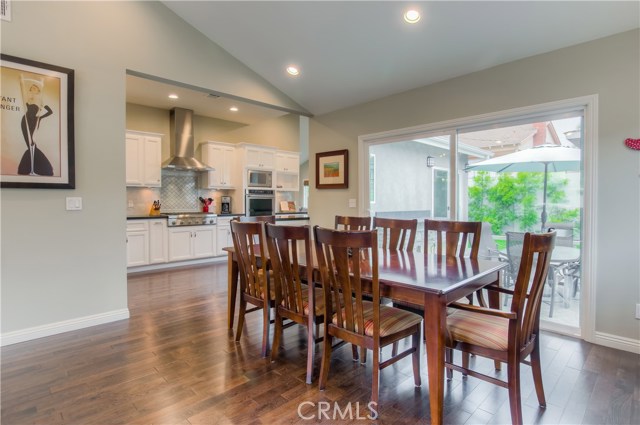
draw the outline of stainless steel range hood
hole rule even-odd
[[[162,168],[178,170],[207,171],[213,171],[214,169],[204,164],[195,158],[194,134],[193,123],[193,111],[181,108],[173,108],[170,112],[170,159],[166,161],[162,164]]]

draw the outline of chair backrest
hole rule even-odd
[[[549,231],[556,231],[556,240],[555,242],[556,246],[565,246],[572,247],[574,246],[573,237],[574,231],[574,227],[573,223],[545,223]]]
[[[263,224],[259,222],[250,222],[230,221],[234,248],[239,268],[241,288],[243,292],[253,297],[264,299],[264,294],[269,294],[269,281],[267,271],[267,259],[265,253],[265,247],[262,228]]]
[[[374,217],[373,220],[373,228],[382,230],[382,243],[381,247],[385,249],[413,251],[415,242],[417,229],[417,219],[408,220]]]
[[[436,254],[454,257],[464,257],[468,246],[470,244],[469,258],[478,258],[481,235],[482,222],[451,221],[445,220],[434,220],[426,219],[424,227],[425,239],[425,247],[428,247],[429,235],[434,232],[436,236],[435,244]]]
[[[273,215],[267,215],[263,216],[239,216],[239,221],[244,222],[262,222],[274,224],[276,223],[275,218],[277,218]]]
[[[306,265],[305,280],[312,288],[313,284],[312,275],[313,271],[312,252],[310,240],[310,226],[280,226],[268,223],[266,227],[266,236],[270,262],[275,285],[276,301],[275,305],[280,306],[297,314],[304,315],[302,277],[300,273],[299,252],[300,247],[304,250]],[[315,300],[313,296],[315,291],[311,290],[309,300],[309,312],[313,313],[315,309]]]
[[[358,230],[362,231],[367,230],[371,230],[371,217],[363,217],[343,216],[335,215],[335,229],[344,230]]]
[[[380,313],[379,309],[380,301],[378,273],[378,262],[377,233],[373,231],[344,231],[321,228],[314,226],[314,235],[317,259],[324,293],[326,314],[324,319],[330,321],[334,312],[341,320],[337,320],[335,326],[342,328],[349,332],[364,335],[364,314],[362,284],[361,275],[370,275],[372,279],[373,337],[379,338]],[[338,301],[342,295],[345,300],[343,305]],[[352,303],[347,301],[352,295]]]
[[[518,321],[509,330],[509,340],[513,340],[522,348],[531,342],[534,334],[538,335],[540,309],[543,292],[556,236],[554,232],[540,234],[524,233],[520,264],[514,289],[514,295],[512,299],[511,312],[517,314]]]
[[[506,232],[506,245],[508,264],[508,272],[513,282],[515,282],[520,268],[525,232]]]

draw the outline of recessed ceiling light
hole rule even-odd
[[[407,23],[414,24],[418,22],[421,18],[420,12],[416,10],[412,9],[407,11],[404,14],[404,19]]]
[[[293,66],[288,66],[286,69],[287,73],[293,76],[295,76],[299,75],[299,71],[297,67]]]
[[[502,144],[504,142],[501,140],[496,140],[497,145],[498,144]]]
[[[171,99],[177,99],[179,98],[177,94],[170,94],[167,96]]]
[[[237,112],[238,110],[238,108],[234,106],[231,106],[229,110],[233,112]]]

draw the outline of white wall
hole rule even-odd
[[[130,69],[157,76],[296,110],[303,110],[260,77],[185,23],[159,2],[33,2],[13,1],[12,6],[12,21],[1,24],[2,53],[75,69],[75,110],[76,190],[6,189],[1,190],[1,331],[4,343],[127,316],[125,221],[126,202],[124,156],[126,70]],[[65,211],[65,196],[83,197],[83,211]]]
[[[567,99],[596,94],[599,100],[598,130],[597,233],[596,319],[595,332],[638,346],[640,339],[640,322],[634,318],[635,304],[640,302],[640,267],[639,263],[640,215],[638,152],[625,148],[624,138],[640,136],[640,30],[629,32],[521,60],[339,111],[313,118],[310,127],[310,159],[318,152],[348,148],[350,153],[349,190],[315,190],[315,161],[311,161],[309,173],[311,177],[310,214],[314,225],[332,226],[334,214],[356,214],[358,210],[346,207],[348,198],[357,198],[358,176],[357,140],[358,136]]]

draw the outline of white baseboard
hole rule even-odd
[[[129,309],[124,309],[63,321],[6,333],[0,334],[0,346],[4,346],[67,332],[107,323],[128,319],[130,316]]]
[[[608,347],[630,352],[637,354],[640,354],[640,340],[623,337],[609,334],[601,332],[595,332],[594,339],[592,343]]]
[[[131,267],[127,268],[127,273],[129,274],[175,268],[188,266],[205,264],[212,263],[226,262],[228,257],[226,256],[210,257],[201,259],[187,260],[174,262],[162,263],[140,266]]]

